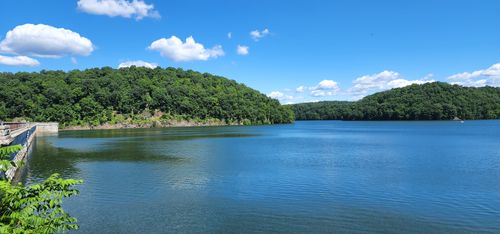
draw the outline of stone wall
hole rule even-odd
[[[13,136],[13,140],[10,145],[15,145],[19,144],[22,145],[22,149],[13,156],[12,160],[17,165],[21,165],[24,160],[28,154],[32,144],[35,136],[37,132],[37,125],[30,125],[32,126],[21,129],[15,131],[19,131]],[[18,170],[18,166],[16,166],[9,169],[4,175],[10,180],[12,180],[16,174],[17,170]]]
[[[37,133],[57,133],[59,128],[59,123],[55,122],[46,122],[42,123],[36,123],[37,127]]]
[[[3,145],[9,145],[12,141],[13,140],[10,134],[10,126],[6,125],[0,125],[0,146]]]
[[[11,131],[9,125],[5,125],[1,126],[0,130],[0,145],[15,145],[19,144],[23,146],[22,150],[18,152],[11,155],[11,160],[15,162],[19,166],[27,156],[29,154],[32,143],[36,134],[57,134],[59,124],[55,122],[51,122],[49,123],[26,123],[20,127],[16,128],[15,130]],[[19,167],[13,167],[6,172],[5,175],[10,181],[15,177]]]

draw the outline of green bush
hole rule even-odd
[[[0,233],[58,233],[78,229],[77,220],[65,212],[62,208],[62,199],[68,197],[78,194],[78,190],[74,189],[74,185],[82,183],[82,180],[64,179],[60,178],[58,174],[53,174],[44,182],[26,187],[20,184],[14,185],[11,182],[4,179],[0,180]],[[5,172],[15,164],[7,158],[10,154],[18,151],[22,148],[19,144],[14,146],[0,147],[1,171]]]

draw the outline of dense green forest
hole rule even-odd
[[[32,121],[57,121],[65,125],[97,125],[107,123],[114,123],[128,119],[145,118],[158,115],[162,118],[180,118],[194,120],[214,119],[223,121],[227,123],[250,124],[286,123],[293,122],[293,113],[289,107],[283,106],[276,100],[269,98],[261,93],[235,81],[205,73],[172,68],[158,68],[152,69],[137,67],[115,69],[108,67],[83,70],[61,71],[44,71],[32,73],[23,72],[13,73],[0,73],[0,120],[8,120],[19,117]]]
[[[329,101],[313,103],[306,103],[291,105],[297,120],[449,120],[457,117],[463,119],[500,119],[500,88],[488,87],[475,88],[471,87],[466,87],[440,82],[435,82],[419,85],[414,85],[390,90],[373,94],[355,102],[349,102]]]

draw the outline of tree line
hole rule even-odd
[[[0,120],[7,120],[19,117],[32,121],[56,121],[66,125],[79,125],[88,124],[97,125],[113,121],[118,114],[123,118],[129,118],[145,113],[161,112],[167,116],[180,116],[187,119],[216,119],[231,123],[267,124],[292,122],[294,117],[290,107],[280,105],[278,101],[270,98],[261,93],[235,81],[205,73],[173,68],[157,68],[153,69],[137,67],[115,69],[108,67],[83,70],[61,71],[53,71],[6,73],[0,73]]]
[[[291,105],[295,115],[296,120],[450,120],[456,117],[462,119],[500,119],[500,88],[496,87],[466,87],[440,82],[433,82],[420,85],[416,84],[401,88],[394,89],[369,95],[358,101],[353,102],[341,101],[328,101],[312,103],[306,103]]]

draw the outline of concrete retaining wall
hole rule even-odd
[[[37,132],[40,133],[58,133],[59,123],[55,122],[46,122],[44,123],[36,123],[37,127]]]
[[[20,127],[17,128],[11,132],[8,125],[3,126],[0,138],[0,144],[5,145],[15,145],[19,144],[23,146],[22,150],[18,152],[11,155],[11,160],[15,162],[18,167],[13,167],[8,170],[5,174],[7,179],[11,180],[15,177],[18,170],[20,166],[23,162],[30,152],[31,146],[34,140],[36,134],[58,134],[58,123],[54,122],[48,123],[25,123]]]
[[[37,127],[38,126],[34,125],[30,127],[22,130],[21,129],[18,131],[23,131],[15,134],[13,138],[15,139],[11,142],[11,145],[15,145],[19,144],[23,146],[23,148],[13,156],[12,161],[14,161],[17,166],[18,164],[18,166],[10,168],[4,175],[8,178],[6,179],[12,180],[16,174],[17,171],[19,167],[23,162],[24,158],[25,159],[29,152],[35,136],[37,131]]]

